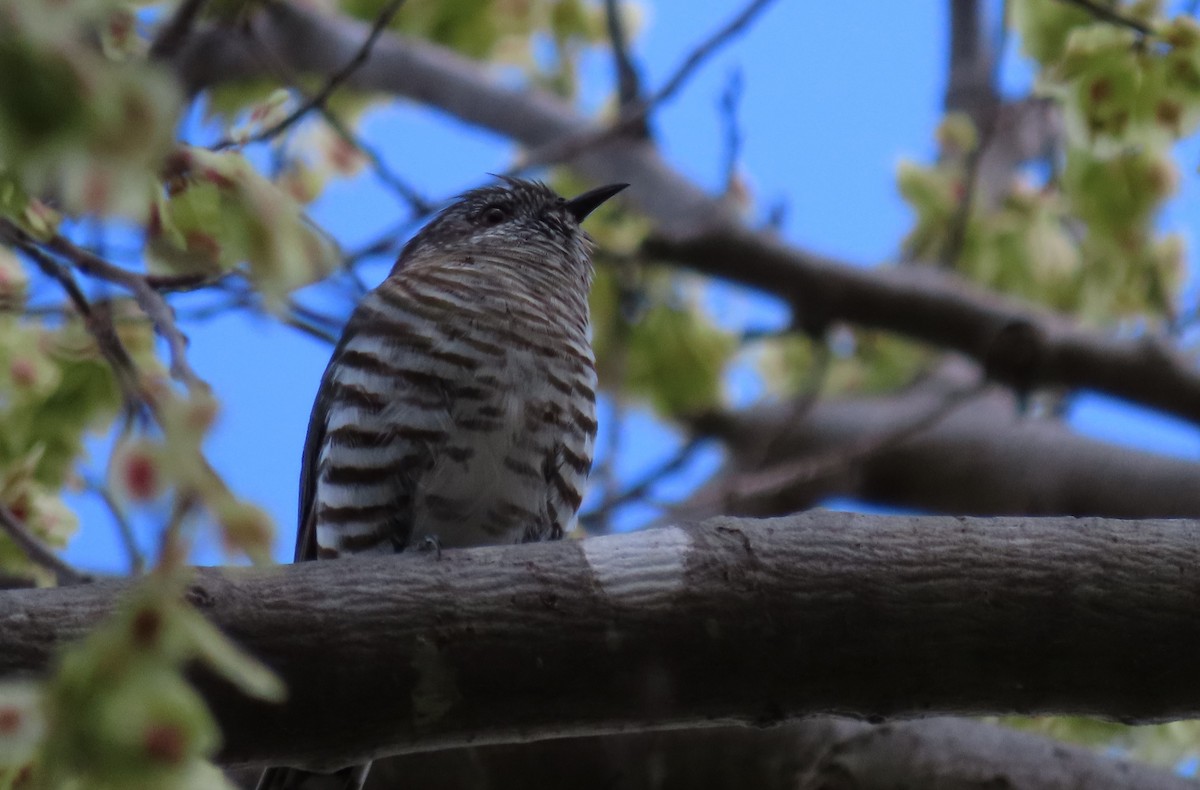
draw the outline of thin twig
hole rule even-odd
[[[435,207],[415,189],[389,167],[377,149],[353,133],[338,116],[326,106],[321,105],[317,108],[323,118],[346,143],[352,146],[368,160],[376,176],[403,199],[410,207],[415,218],[422,218],[432,213]]]
[[[404,222],[398,226],[386,231],[357,249],[345,255],[342,265],[344,269],[351,270],[359,263],[366,259],[395,255],[400,251],[402,244],[401,239],[406,232],[410,223]]]
[[[1141,36],[1148,36],[1153,34],[1153,29],[1147,24],[1125,16],[1095,0],[1059,0],[1062,2],[1082,8],[1096,18],[1134,31]]]
[[[604,460],[593,472],[593,477],[605,500],[615,497],[616,483],[616,460],[621,454],[622,441],[626,415],[626,408],[622,395],[627,383],[629,347],[631,324],[621,306],[625,300],[619,295],[611,317],[614,323],[612,343],[607,366],[609,373],[608,388],[611,394],[612,413],[605,429],[607,451]],[[608,517],[612,509],[598,509],[587,525],[593,531],[601,533],[609,531]],[[627,290],[618,279],[619,293]]]
[[[606,425],[604,433],[607,449],[603,462],[598,464],[590,475],[605,501],[616,499],[616,459],[622,452],[623,429],[626,423],[626,407],[620,395],[620,387],[614,387],[611,398],[612,410]],[[597,508],[588,519],[581,518],[580,522],[591,534],[606,534],[612,529],[609,521],[613,508]]]
[[[217,275],[205,274],[178,274],[174,275],[154,274],[141,275],[148,286],[161,293],[189,292],[204,289],[218,284],[234,273],[226,272]]]
[[[173,377],[191,387],[208,387],[195,373],[187,360],[187,340],[176,324],[171,309],[159,292],[149,285],[144,276],[117,266],[72,243],[64,237],[56,235],[43,244],[45,248],[65,258],[81,271],[95,278],[120,286],[130,292],[141,309],[149,317],[157,332],[167,342],[170,361],[170,372]]]
[[[1000,111],[998,108],[991,116],[985,127],[979,131],[979,139],[977,145],[966,156],[964,166],[963,193],[950,226],[946,241],[941,252],[939,263],[943,268],[953,269],[959,261],[965,242],[970,221],[983,158],[996,136],[996,130],[999,124]]]
[[[868,437],[832,452],[813,458],[802,458],[783,462],[756,472],[740,474],[723,486],[723,493],[717,495],[727,504],[770,495],[791,487],[807,484],[848,469],[880,453],[893,448],[934,427],[963,405],[985,392],[990,385],[986,380],[970,387],[953,391],[944,396],[942,400],[927,412],[895,430],[876,436]]]
[[[829,342],[823,338],[810,338],[815,345],[814,358],[806,373],[806,379],[789,405],[786,420],[790,423],[799,423],[805,420],[819,402],[824,391],[832,365],[833,355]],[[782,432],[769,437],[752,453],[748,453],[742,462],[746,466],[753,468],[765,465],[787,438]]]
[[[176,51],[186,38],[199,14],[207,4],[209,0],[182,0],[172,16],[159,30],[149,49],[149,58],[153,60],[166,60]]]
[[[952,269],[958,263],[966,238],[984,158],[997,138],[997,134],[1005,108],[1000,101],[996,87],[999,83],[1001,68],[1007,47],[1009,26],[1002,24],[1000,36],[995,49],[996,57],[984,56],[993,63],[988,70],[988,109],[983,112],[987,117],[978,130],[979,137],[976,147],[966,154],[963,196],[957,208],[939,263],[943,268]],[[969,31],[979,41],[983,40],[982,30]],[[1001,11],[1002,19],[1006,17],[1008,9],[1006,1]],[[952,56],[951,69],[955,68],[956,62]]]
[[[0,530],[7,534],[32,562],[54,573],[59,585],[69,585],[92,582],[92,576],[76,569],[62,559],[50,549],[21,522],[6,504],[0,503]]]
[[[618,99],[622,107],[639,101],[641,95],[640,78],[630,56],[622,17],[620,0],[605,0],[606,21],[617,74],[618,92]]]
[[[368,35],[354,55],[345,65],[329,77],[321,88],[281,121],[259,132],[246,140],[225,139],[212,146],[212,150],[221,150],[239,145],[270,140],[292,126],[312,110],[323,106],[338,87],[352,76],[368,59],[375,44],[385,29],[403,4],[404,0],[391,0],[376,19]]]
[[[84,482],[89,490],[100,498],[109,512],[116,527],[128,560],[131,575],[141,575],[145,568],[145,557],[137,543],[132,526],[120,505],[107,486],[95,480],[88,480]]]
[[[344,319],[329,315],[313,309],[293,300],[288,305],[291,314],[312,325],[325,327],[339,333],[345,323]]]
[[[307,95],[298,78],[288,67],[268,46],[256,41],[251,29],[250,36],[252,41],[259,44],[255,51],[268,72],[272,73],[279,81],[290,86],[305,99],[304,103],[317,110],[325,121],[344,142],[354,148],[366,158],[377,178],[396,193],[409,207],[415,220],[429,215],[434,209],[434,205],[427,200],[412,186],[390,168],[377,148],[368,144],[352,132],[336,113],[329,108],[326,102],[316,102],[316,97]]]
[[[650,470],[620,493],[607,497],[599,504],[587,513],[580,516],[580,521],[589,532],[599,529],[613,512],[630,503],[644,499],[652,488],[666,478],[674,474],[687,464],[698,449],[704,445],[705,441],[704,437],[694,437],[687,442],[672,456]]]
[[[69,270],[38,247],[36,241],[15,226],[7,223],[0,223],[0,237],[18,249],[36,264],[40,270],[60,284],[81,320],[95,340],[98,348],[114,372],[128,403],[132,404],[140,400],[141,396],[137,393],[138,383],[137,370],[132,358],[112,326],[111,321],[106,321],[95,311]]]
[[[625,109],[612,125],[598,130],[590,130],[545,144],[527,153],[518,167],[514,172],[569,159],[597,145],[628,133],[647,118],[651,112],[674,96],[707,58],[711,56],[750,24],[758,14],[770,4],[773,0],[754,0],[731,20],[695,47],[661,88],[645,101]]]
[[[742,147],[743,139],[738,120],[738,110],[743,90],[742,71],[735,68],[729,75],[719,103],[721,119],[724,130],[724,160],[725,190],[728,194],[734,185]]]
[[[696,46],[671,77],[647,102],[648,107],[656,107],[671,98],[703,63],[710,56],[744,30],[773,0],[754,0],[725,25]]]
[[[287,316],[282,319],[284,324],[331,346],[336,345],[339,339],[339,334],[330,331],[309,323],[301,319],[294,316]]]

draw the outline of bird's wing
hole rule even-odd
[[[303,452],[298,505],[298,527],[294,558],[295,562],[317,559],[316,524],[316,509],[315,504],[317,477],[317,466],[324,439],[332,389],[330,382],[332,372],[356,327],[356,314],[348,324],[339,341],[323,374],[310,416]]]
[[[407,313],[402,299],[391,302],[377,290],[363,299],[348,323],[324,374],[309,423],[302,464],[296,561],[316,559],[319,555],[317,520],[336,510],[341,521],[339,545],[329,547],[336,553],[377,552],[404,549],[412,535],[412,511],[422,478],[431,469],[449,434],[449,383],[442,373],[445,365],[427,353],[435,341],[417,329],[421,317]],[[375,523],[375,528],[363,529],[363,525]]]

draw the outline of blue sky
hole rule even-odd
[[[895,188],[894,171],[901,158],[928,159],[940,113],[945,72],[947,3],[942,0],[890,3],[847,0],[839,3],[774,3],[747,33],[712,58],[678,96],[655,116],[654,127],[666,157],[680,170],[715,192],[722,186],[723,135],[718,103],[732,71],[740,70],[743,87],[739,115],[744,141],[740,163],[761,212],[780,200],[787,206],[782,234],[797,245],[862,265],[874,265],[893,257],[911,219]],[[224,403],[221,419],[207,446],[210,458],[236,490],[269,510],[280,528],[276,556],[290,560],[301,448],[311,403],[331,348],[265,318],[236,314],[203,323],[187,323],[193,367],[212,384]],[[432,197],[445,197],[477,184],[511,164],[514,149],[504,140],[420,107],[402,104],[371,113],[362,131],[382,152],[390,167]],[[650,87],[661,85],[692,47],[741,8],[742,2],[672,2],[648,3],[633,49]],[[1188,424],[1087,394],[1077,400],[1070,419],[1078,430],[1105,440],[1194,459],[1200,458],[1200,433]],[[368,176],[334,185],[313,207],[312,216],[350,248],[392,226],[404,216],[404,207]],[[120,570],[125,562],[106,512],[88,497],[74,498],[85,526],[67,551],[68,560],[90,568]],[[626,428],[621,474],[631,476],[672,452],[678,437],[644,413],[635,413]],[[724,324],[767,326],[783,321],[782,311],[769,301],[732,292],[714,300]],[[1164,226],[1183,231],[1200,206],[1195,169],[1200,149],[1194,143],[1184,148],[1182,196],[1163,219]],[[610,90],[610,60],[599,53],[584,64],[585,102],[593,106]],[[710,452],[666,493],[677,493],[700,480],[719,460]],[[1029,70],[1016,56],[1007,58],[1004,83],[1018,92],[1028,84]],[[145,514],[135,521],[144,544],[153,545],[155,514]],[[219,553],[202,541],[197,559],[219,563]],[[386,263],[363,270],[372,284],[385,274]],[[755,391],[743,382],[732,388],[741,402]]]

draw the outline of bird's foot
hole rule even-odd
[[[434,551],[436,560],[440,561],[442,557],[442,547],[440,539],[435,534],[427,534],[421,540],[418,545],[418,551]]]

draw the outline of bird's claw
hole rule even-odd
[[[436,560],[440,561],[442,557],[442,549],[441,542],[436,535],[430,534],[426,534],[421,540],[418,546],[418,551],[434,551]]]

